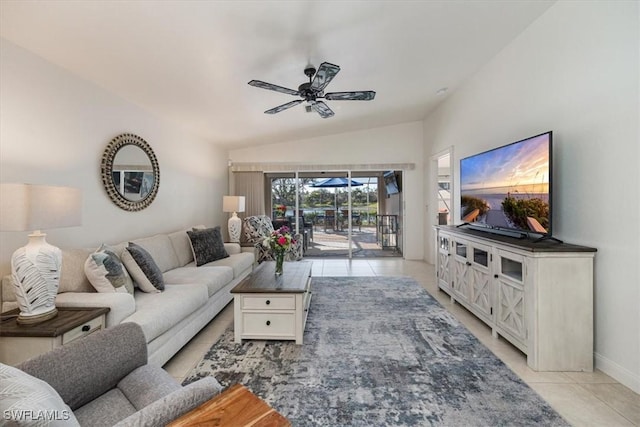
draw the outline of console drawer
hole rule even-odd
[[[62,335],[62,345],[65,345],[79,338],[89,335],[94,332],[103,328],[104,315],[93,319],[82,325],[76,327],[70,330]]]
[[[280,337],[291,337],[295,336],[295,315],[292,313],[243,313],[243,329],[242,334],[245,335],[271,337],[269,336]]]
[[[247,309],[252,310],[257,309],[262,310],[266,309],[273,310],[295,310],[295,295],[269,296],[264,296],[242,295],[242,309]]]

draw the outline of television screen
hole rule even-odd
[[[383,178],[385,183],[386,191],[387,195],[396,194],[400,192],[400,188],[394,171],[384,172]]]
[[[465,158],[460,161],[461,222],[496,229],[514,230],[523,233],[531,233],[551,235],[551,187],[552,131]]]

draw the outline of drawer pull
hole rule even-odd
[[[272,323],[268,320],[266,322],[267,327],[268,326]]]
[[[266,300],[266,305],[270,305],[271,301],[270,300]]]
[[[88,332],[90,329],[90,325],[85,325],[83,326],[82,327],[82,331],[84,332]]]

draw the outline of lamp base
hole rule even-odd
[[[14,292],[20,311],[17,322],[21,324],[33,324],[42,322],[56,316],[57,312],[55,300],[59,286],[60,274],[62,263],[62,255],[60,249],[47,243],[44,234],[37,231],[29,235],[29,241],[27,245],[16,250],[11,258],[12,280],[14,287]]]
[[[29,315],[21,312],[16,320],[17,324],[26,325],[31,325],[40,323],[53,318],[57,316],[58,311],[55,305],[52,309],[46,312],[35,315]]]
[[[230,242],[235,243],[239,243],[240,239],[242,220],[238,217],[235,211],[232,216],[228,221],[228,227]]]

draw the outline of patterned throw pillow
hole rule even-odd
[[[116,292],[126,292],[133,294],[134,291],[133,282],[122,262],[118,257],[110,248],[103,244],[87,258],[84,266],[85,273],[89,281],[96,290],[101,293]]]
[[[21,426],[62,426],[67,427],[80,425],[68,405],[66,405],[56,390],[47,383],[16,368],[0,363],[0,416],[3,420],[2,425]],[[25,417],[25,413],[36,415],[42,414],[47,417],[39,420]]]
[[[200,266],[216,260],[229,257],[229,255],[226,251],[222,237],[221,231],[219,226],[202,230],[198,229],[187,231],[190,241],[196,264],[196,266]]]
[[[246,241],[250,243],[260,243],[274,231],[273,225],[271,220],[268,216],[262,215],[257,216],[250,216],[243,219],[243,233]]]
[[[143,248],[135,243],[129,242],[127,247],[123,252],[122,260],[131,275],[140,288],[145,292],[158,292],[164,290],[164,281],[162,272],[149,253]]]

